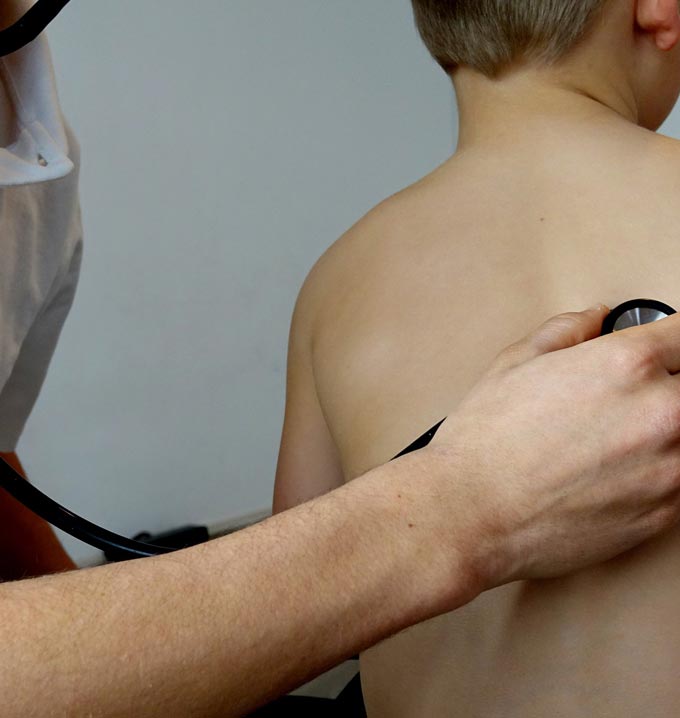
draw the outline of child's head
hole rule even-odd
[[[502,78],[506,72],[519,68],[563,68],[568,63],[579,72],[619,78],[623,75],[641,101],[655,103],[660,106],[642,113],[658,119],[661,114],[670,112],[680,92],[680,16],[677,0],[412,0],[418,29],[431,54],[444,70],[455,79],[458,69],[466,68],[492,80]]]
[[[461,65],[473,68],[489,77],[495,77],[513,64],[526,60],[550,64],[561,59],[593,29],[608,0],[413,0],[416,23],[424,41],[434,58],[448,74]]]

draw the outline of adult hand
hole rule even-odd
[[[603,306],[580,313],[569,313],[552,318],[531,334],[502,352],[485,375],[442,426],[425,453],[451,464],[450,480],[439,485],[438,500],[443,508],[448,500],[470,507],[470,551],[482,590],[515,580],[552,577],[612,558],[675,524],[680,516],[680,379],[672,375],[680,371],[680,314],[658,322],[600,337],[602,322],[609,310]],[[460,530],[454,539],[460,545]]]

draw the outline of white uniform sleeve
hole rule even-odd
[[[52,290],[44,306],[35,319],[27,334],[8,380],[0,392],[0,452],[10,452],[14,451],[42,387],[62,329],[73,302],[79,277],[82,255],[82,239],[76,244],[67,270],[58,283]]]

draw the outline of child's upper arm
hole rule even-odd
[[[293,316],[289,340],[285,414],[275,482],[273,508],[274,514],[314,498],[342,485],[345,481],[339,454],[326,423],[318,398],[313,374],[311,336],[314,296],[313,282],[308,278],[300,293]]]

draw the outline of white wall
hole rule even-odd
[[[187,522],[217,522],[269,506],[283,412],[287,334],[294,301],[306,273],[322,251],[377,202],[427,173],[455,148],[455,111],[449,82],[429,58],[414,29],[409,0],[204,0],[193,4],[180,0],[73,0],[49,30],[62,106],[82,145],[81,194],[86,240],[81,284],[45,386],[18,450],[34,483],[80,514],[124,534],[168,529]],[[78,561],[89,561],[98,552],[67,537],[64,543]]]

